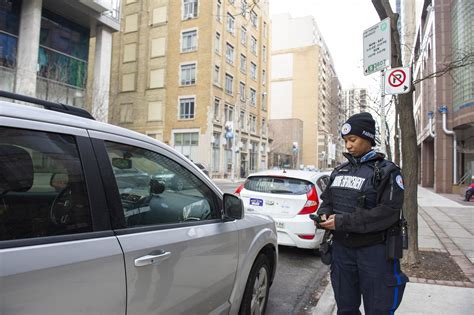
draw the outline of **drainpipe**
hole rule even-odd
[[[433,111],[429,111],[428,113],[429,121],[429,135],[433,138],[435,138],[435,134],[432,126],[433,118],[434,114]]]
[[[449,135],[453,135],[453,184],[456,185],[457,183],[457,152],[456,148],[457,144],[456,135],[454,131],[450,130],[447,129],[447,125],[446,120],[447,112],[448,110],[446,105],[442,105],[439,109],[439,111],[442,115],[442,127],[445,134]]]

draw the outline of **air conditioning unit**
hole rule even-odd
[[[194,14],[192,13],[188,13],[185,17],[186,20],[191,19],[195,18],[194,17]]]

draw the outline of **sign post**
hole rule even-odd
[[[404,94],[409,92],[411,88],[411,75],[410,68],[406,67],[401,67],[399,68],[394,68],[387,71],[385,76],[384,83],[384,90],[385,94]]]
[[[385,69],[391,65],[391,47],[390,18],[386,18],[377,24],[364,31],[363,36],[363,45],[364,67],[364,75],[368,75]]]

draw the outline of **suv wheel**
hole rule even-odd
[[[270,280],[270,269],[268,260],[266,256],[261,253],[257,258],[250,272],[245,289],[239,314],[245,315],[264,314],[268,299],[268,293],[270,285],[269,278]]]

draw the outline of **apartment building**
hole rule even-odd
[[[0,89],[6,91],[63,103],[89,109],[98,120],[107,120],[112,40],[112,33],[118,31],[120,27],[119,22],[120,0],[83,0],[79,1],[57,0],[1,0],[0,8]]]
[[[303,140],[297,145],[300,149],[301,163],[305,165],[312,165],[318,168],[326,168],[333,165],[332,157],[336,155],[332,136],[332,124],[334,113],[333,105],[339,104],[337,92],[332,92],[333,87],[337,89],[338,84],[333,84],[336,76],[331,55],[318,28],[314,17],[310,16],[293,18],[288,14],[280,14],[272,17],[272,41],[271,108],[270,121],[285,119],[300,119],[303,123]],[[285,133],[286,129],[281,129],[279,133]],[[275,138],[279,136],[275,134]]]
[[[352,88],[350,89],[344,89],[342,92],[342,105],[343,121],[345,121],[351,116],[357,113],[364,112],[368,111],[368,106],[367,89],[363,88]]]
[[[114,37],[114,50],[112,80],[113,109],[110,114],[110,121],[115,124],[132,129],[163,141],[176,149],[192,160],[204,164],[213,177],[244,177],[250,172],[267,168],[268,132],[267,77],[268,73],[269,37],[268,1],[255,2],[243,0],[162,0],[147,1],[125,0],[122,12],[123,30]]]
[[[426,79],[430,74],[442,71],[450,63],[462,64],[462,60],[471,53],[471,60],[474,44],[474,34],[472,30],[472,22],[474,18],[474,3],[470,1],[455,0],[443,1],[425,0],[413,26],[417,27],[411,40],[413,69],[413,79],[422,80],[416,87],[414,94],[414,110],[420,161],[419,180],[420,184],[425,187],[433,187],[437,193],[451,193],[457,189],[461,190],[474,179],[474,64],[468,62],[441,76],[436,76],[430,79]],[[410,9],[413,4],[408,1],[404,1],[403,8]]]

